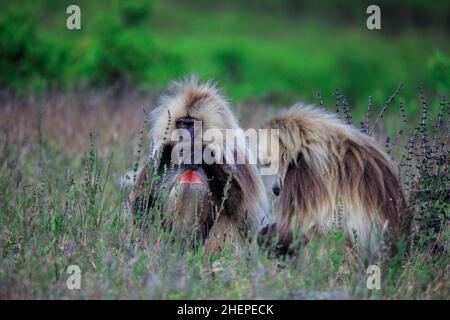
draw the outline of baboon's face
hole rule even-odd
[[[285,154],[283,146],[278,136],[271,135],[271,129],[268,129],[267,135],[261,135],[259,142],[259,148],[262,148],[263,152],[258,152],[259,158],[261,165],[266,166],[273,166],[278,168],[277,172],[272,178],[272,192],[277,198],[281,191],[283,183],[286,173],[286,167],[285,162],[287,162],[283,160],[283,154]],[[278,147],[274,150],[278,150],[278,154],[272,154],[271,150],[273,150],[272,146],[278,143]]]
[[[183,141],[167,144],[163,150],[159,172],[164,178],[164,185],[168,193],[168,198],[164,201],[165,225],[175,232],[175,235],[190,243],[205,239],[214,221],[217,209],[220,205],[220,200],[223,196],[224,183],[226,179],[225,175],[220,165],[215,164],[207,165],[202,162],[201,164],[194,164],[194,137],[197,133],[194,130],[194,124],[197,119],[190,117],[183,117],[176,120],[176,128],[179,130],[185,130],[191,138],[190,146],[186,146],[186,141]],[[180,157],[176,152],[172,152],[178,143],[183,144],[184,150],[191,151],[191,155],[186,158]],[[183,163],[184,158],[188,163]],[[203,146],[200,151],[204,150]]]

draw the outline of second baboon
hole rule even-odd
[[[350,243],[358,243],[360,247],[374,249],[378,248],[382,238],[395,246],[395,242],[408,227],[408,220],[405,215],[405,201],[399,178],[399,170],[397,166],[370,136],[345,123],[334,114],[315,107],[298,104],[268,122],[267,128],[279,130],[278,140],[269,143],[279,143],[279,155],[277,159],[280,169],[273,187],[273,193],[278,196],[276,210],[276,223],[265,227],[260,233],[258,242],[262,245],[270,245],[275,238],[275,245],[282,254],[288,252],[293,241],[293,233],[302,234],[302,242],[338,227],[344,231]]]

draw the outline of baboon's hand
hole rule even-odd
[[[269,255],[274,255],[278,257],[288,255],[293,255],[294,252],[290,246],[290,243],[286,243],[280,240],[280,236],[277,229],[277,224],[273,223],[265,226],[259,232],[257,238],[257,243],[262,249],[267,251]]]

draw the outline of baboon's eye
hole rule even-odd
[[[177,129],[183,128],[187,129],[192,128],[194,127],[194,123],[196,119],[189,117],[185,117],[187,118],[180,118],[176,121],[176,125]]]
[[[272,188],[272,192],[277,198],[280,195],[282,187],[282,179],[279,179],[273,184]]]
[[[280,188],[278,186],[274,186],[272,189],[273,194],[278,197],[280,193]]]
[[[178,129],[182,129],[187,130],[189,131],[193,144],[194,134],[194,127],[195,121],[199,121],[197,119],[189,117],[185,117],[187,118],[179,118],[176,122],[176,128]]]
[[[274,183],[272,189],[272,193],[276,196],[278,197],[280,195],[281,189],[281,185],[278,183]]]

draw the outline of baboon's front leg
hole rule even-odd
[[[235,221],[231,218],[226,215],[222,214],[216,220],[213,225],[205,242],[205,246],[204,246],[207,257],[211,257],[213,255],[217,255],[226,250],[233,250],[236,255],[238,254],[243,241],[242,237],[239,232]]]
[[[296,250],[301,246],[305,245],[311,241],[320,237],[321,235],[316,226],[311,227],[303,233],[294,238],[291,231],[280,231],[277,222],[266,226],[261,229],[258,234],[257,239],[258,244],[262,249],[267,250],[270,254],[274,254],[275,256],[294,255]],[[296,229],[301,230],[300,226]]]
[[[264,250],[267,250],[270,254],[274,254],[276,256],[282,256],[290,253],[290,242],[285,242],[281,241],[281,237],[276,223],[275,223],[264,226],[258,233],[257,240],[258,245]]]

